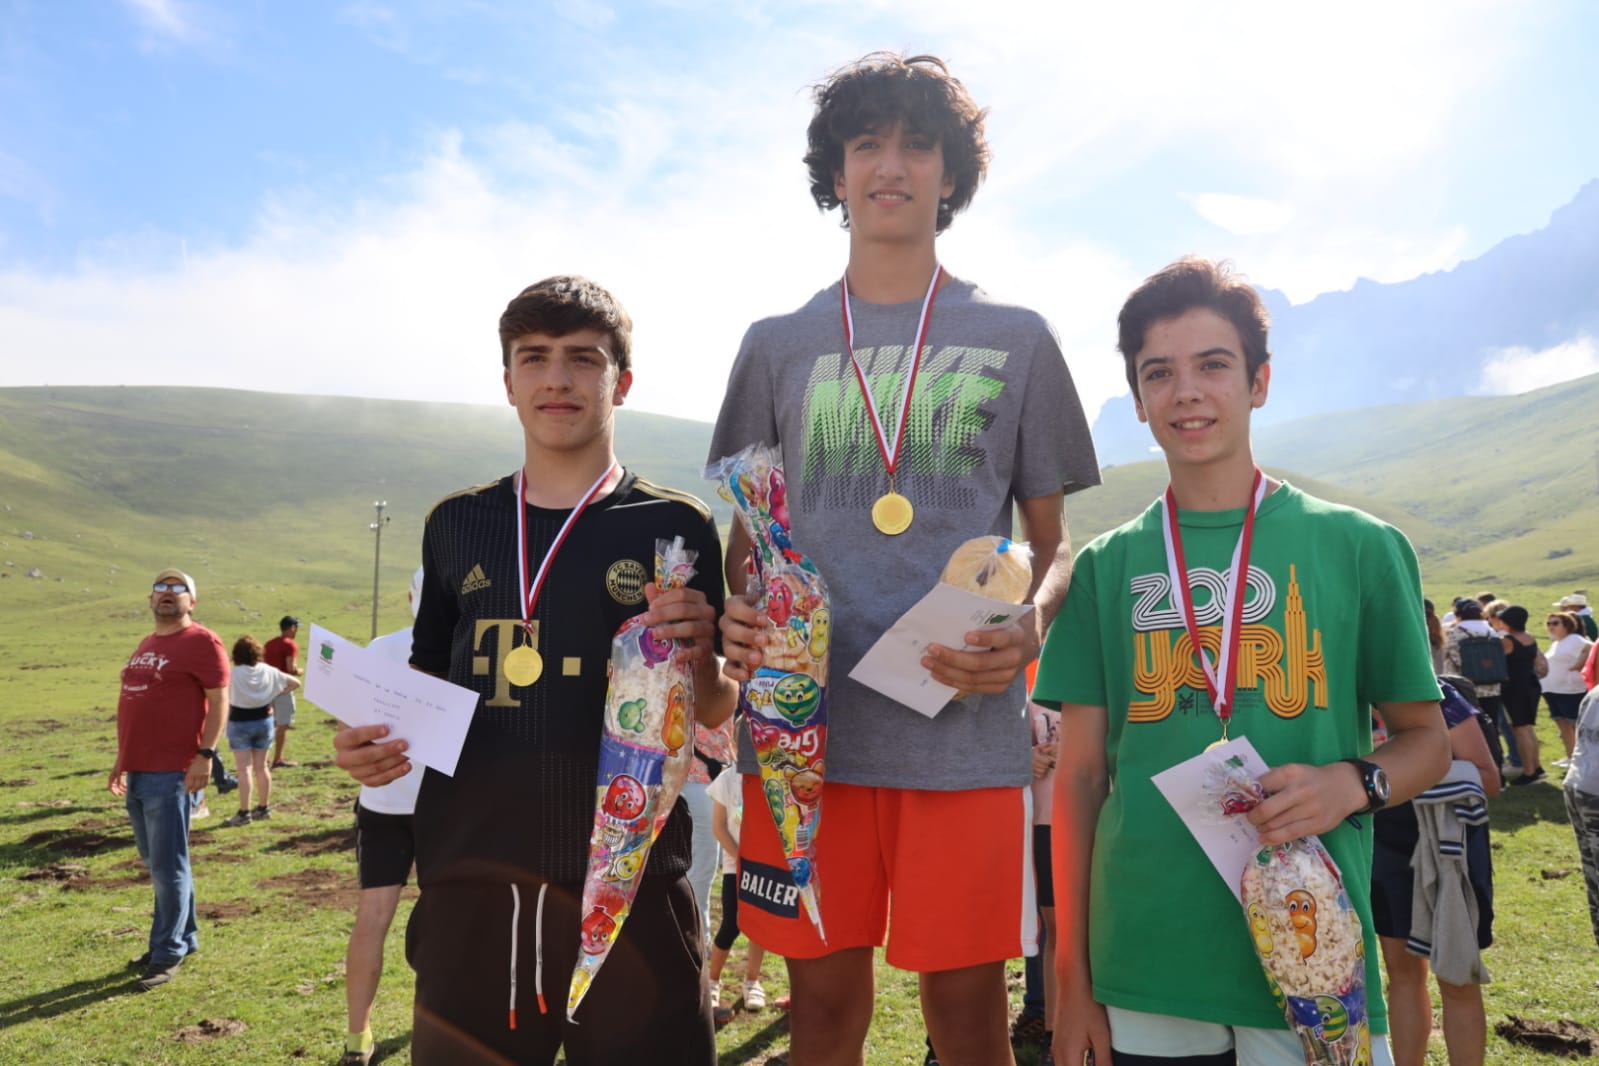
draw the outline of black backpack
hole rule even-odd
[[[1459,641],[1458,648],[1461,675],[1476,684],[1500,683],[1508,679],[1507,657],[1503,645],[1503,638],[1497,635],[1485,636],[1468,636]]]

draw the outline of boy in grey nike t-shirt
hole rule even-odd
[[[750,938],[787,958],[792,988],[791,1050],[796,1061],[846,1060],[861,1053],[872,1010],[872,950],[892,927],[888,961],[921,974],[924,1015],[939,1055],[954,1061],[1010,1062],[1002,962],[1037,948],[1029,862],[1031,741],[1022,675],[1065,591],[1070,559],[1061,510],[1062,495],[1100,481],[1090,436],[1057,340],[1041,315],[994,299],[938,266],[934,239],[968,203],[987,166],[982,112],[937,58],[878,54],[843,69],[819,87],[807,158],[817,205],[842,208],[851,238],[846,278],[821,291],[796,312],[752,325],[735,362],[711,447],[712,461],[759,441],[782,447],[794,544],[813,559],[831,591],[832,624],[824,815],[815,850],[827,939],[824,943],[779,888],[787,875],[771,818],[747,818],[741,841],[740,920]],[[967,637],[976,652],[934,647],[923,662],[935,679],[971,694],[929,719],[846,677],[872,643],[935,584],[951,553],[964,541],[984,534],[1014,535],[1013,512],[1034,549],[1035,620]],[[742,680],[760,665],[766,620],[735,595],[721,624],[730,675]],[[740,757],[750,810],[765,810],[747,731],[740,729]],[[726,557],[730,586],[742,593],[748,542],[736,528]],[[874,506],[892,492],[910,505],[909,527],[874,521]]]

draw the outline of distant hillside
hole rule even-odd
[[[361,636],[368,626],[373,560],[373,500],[388,502],[380,586],[383,630],[404,624],[403,590],[415,565],[423,518],[442,494],[511,472],[520,460],[520,431],[510,408],[159,388],[0,388],[0,596],[6,625],[33,625],[36,610],[60,621],[83,618],[85,640],[100,635],[93,620],[115,620],[117,631],[142,624],[144,583],[160,565],[189,566],[203,588],[202,611],[261,627],[281,612],[314,602],[324,620]],[[1269,470],[1319,495],[1366,509],[1403,529],[1417,545],[1429,589],[1440,596],[1487,586],[1535,604],[1576,587],[1599,589],[1599,385],[1598,375],[1516,397],[1454,399],[1342,412],[1259,429],[1256,451]],[[725,525],[729,513],[699,474],[711,430],[707,424],[622,410],[617,431],[622,460],[655,480],[694,491],[713,504]],[[1107,468],[1104,486],[1068,498],[1068,517],[1076,546],[1143,510],[1165,484],[1164,464],[1149,461]]]
[[[1393,285],[1360,280],[1348,291],[1325,294],[1293,307],[1277,292],[1263,291],[1272,319],[1273,377],[1271,399],[1256,424],[1279,424],[1322,412],[1469,395],[1478,387],[1485,365],[1502,349],[1516,347],[1539,351],[1586,336],[1599,338],[1599,182],[1589,182],[1538,231],[1505,239],[1477,259]],[[1106,404],[1093,429],[1102,462],[1138,461],[1148,441],[1133,418],[1131,397],[1120,397]]]
[[[1365,509],[1404,530],[1416,545],[1429,590],[1443,596],[1486,587],[1539,604],[1578,587],[1599,591],[1599,377],[1591,376],[1512,397],[1468,397],[1344,411],[1256,429],[1255,453],[1268,470],[1318,495]],[[1165,487],[1165,464],[1148,460],[1105,469],[1105,486],[1067,499],[1067,510],[1074,542],[1079,544],[1139,513]]]
[[[8,606],[31,603],[46,611],[73,611],[87,604],[140,614],[142,583],[161,565],[190,567],[202,590],[224,590],[231,613],[273,619],[285,608],[332,591],[354,619],[368,610],[372,577],[374,500],[387,501],[381,584],[387,629],[404,622],[403,590],[417,561],[425,513],[442,495],[510,473],[522,462],[521,434],[512,408],[297,396],[227,390],[46,387],[0,390],[0,598]],[[697,493],[726,517],[727,511],[701,474],[710,428],[707,424],[623,410],[618,413],[621,460],[653,479]],[[203,595],[201,607],[217,613],[218,600]],[[23,576],[35,568],[44,574],[38,582]]]

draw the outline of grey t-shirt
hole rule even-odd
[[[1031,733],[1021,677],[1004,694],[955,700],[931,720],[848,678],[849,671],[900,615],[930,590],[956,547],[976,535],[1012,535],[1013,501],[1097,485],[1100,477],[1088,427],[1054,332],[1038,313],[996,301],[970,283],[953,278],[939,292],[930,318],[896,482],[916,510],[907,532],[890,538],[872,526],[870,509],[889,483],[843,337],[839,284],[829,286],[794,313],[758,321],[748,329],[731,374],[709,453],[712,462],[759,441],[782,448],[794,547],[812,557],[829,588],[833,624],[828,701],[827,780],[854,784],[942,790],[1028,785]],[[852,300],[856,352],[891,440],[922,302],[876,305]],[[739,728],[740,771],[757,772],[746,728]]]

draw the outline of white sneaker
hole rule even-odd
[[[1570,758],[1563,758],[1554,761],[1551,765],[1557,768],[1566,769],[1570,767]]]
[[[759,980],[743,983],[743,996],[746,1009],[753,1011],[763,1010],[767,1004],[766,994]]]
[[[203,819],[212,816],[208,806],[203,804],[200,807],[191,811],[191,821]]]
[[[713,984],[710,990],[710,1004],[713,1010],[720,1006],[720,997],[721,989],[719,984]]]

